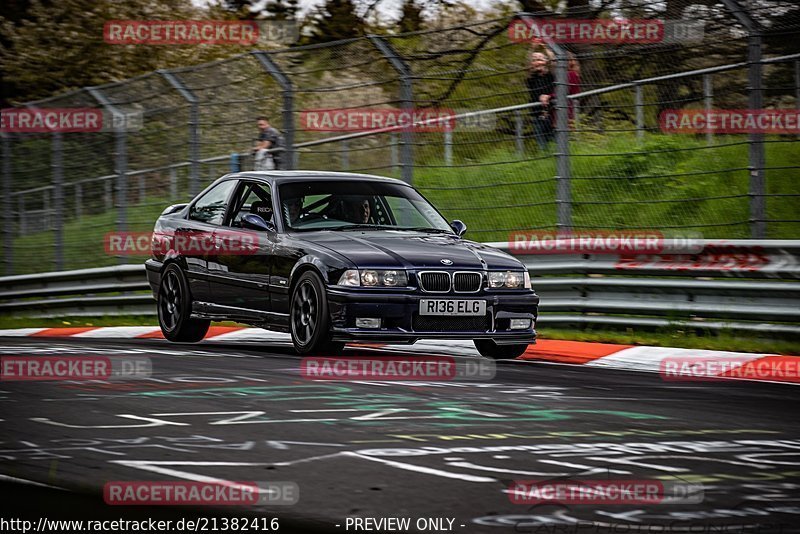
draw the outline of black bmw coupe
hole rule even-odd
[[[298,354],[338,353],[346,342],[413,343],[421,338],[472,339],[481,355],[493,358],[518,357],[534,339],[539,298],[532,289],[528,272],[518,260],[495,248],[461,238],[467,227],[459,220],[449,223],[416,189],[399,180],[360,174],[302,171],[272,171],[229,174],[215,181],[188,204],[171,205],[158,217],[152,237],[152,257],[145,262],[148,279],[156,298],[160,325],[167,340],[192,343],[203,339],[212,320],[233,321],[289,333]]]

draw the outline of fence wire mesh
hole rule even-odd
[[[275,51],[258,51],[203,65],[153,73],[119,83],[84,89],[30,104],[42,108],[95,107],[117,117],[118,128],[95,133],[3,134],[4,234],[3,258],[6,274],[89,267],[142,260],[106,252],[104,237],[112,231],[149,231],[161,210],[171,203],[188,201],[192,195],[232,168],[251,169],[257,116],[266,116],[287,137],[287,166],[298,169],[365,172],[408,179],[449,218],[465,220],[469,237],[481,241],[505,241],[514,230],[587,229],[650,229],[697,232],[708,238],[797,238],[800,155],[797,135],[671,134],[660,128],[659,116],[669,109],[748,109],[758,102],[765,109],[800,109],[800,8],[792,2],[765,0],[715,4],[670,0],[666,2],[643,2],[625,10],[628,18],[663,21],[664,37],[659,42],[614,44],[516,42],[508,28],[518,20],[565,19],[565,14],[528,14],[412,34],[376,36]],[[454,127],[355,133],[351,127],[318,128],[310,114],[333,110],[345,113],[391,109],[438,110],[471,116],[457,120]],[[564,75],[569,102],[532,107],[531,61],[537,51],[553,57],[549,71]],[[557,140],[544,144],[535,127],[544,112]],[[588,9],[569,12],[571,19],[593,19],[597,14]],[[560,129],[555,118],[560,109],[569,126]]]

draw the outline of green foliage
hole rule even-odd
[[[422,13],[422,6],[414,0],[404,0],[401,11],[401,17],[397,25],[398,32],[415,32],[421,30],[423,22]]]
[[[6,95],[14,103],[28,102],[71,89],[123,80],[158,69],[196,64],[230,56],[238,52],[248,51],[251,47],[226,45],[122,45],[106,44],[102,31],[107,20],[173,20],[230,19],[234,15],[218,7],[203,9],[194,6],[190,0],[62,0],[46,4],[38,0],[32,0],[25,19],[18,22],[0,17],[0,63]]]
[[[307,38],[308,43],[322,43],[329,42],[361,36],[365,33],[365,23],[357,14],[353,0],[327,0],[312,18],[310,34]]]

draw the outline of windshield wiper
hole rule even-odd
[[[428,232],[450,234],[454,233],[450,230],[446,230],[437,228],[425,227],[396,227],[392,230],[400,230],[411,231]]]

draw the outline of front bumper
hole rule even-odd
[[[534,343],[536,338],[535,323],[537,318],[539,298],[534,292],[508,292],[464,294],[433,295],[414,292],[401,293],[376,290],[349,290],[338,287],[327,289],[333,339],[337,341],[364,341],[394,343],[413,343],[420,339],[434,338],[447,339],[491,339],[500,344],[511,344]],[[418,315],[420,299],[477,299],[486,301],[486,317],[445,317],[423,316]],[[356,317],[382,318],[381,328],[358,328],[355,324]],[[531,320],[531,328],[510,330],[511,318]]]

